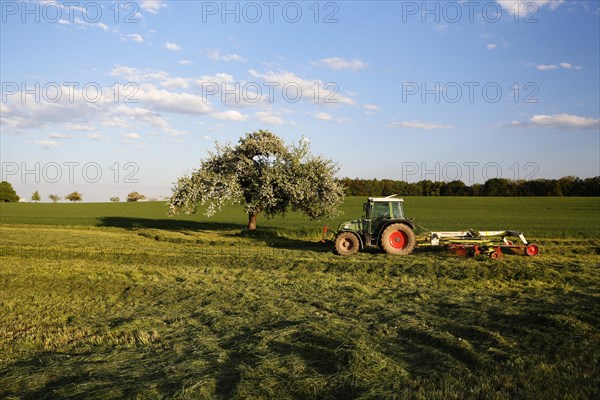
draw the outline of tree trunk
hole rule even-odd
[[[253,213],[248,213],[249,218],[248,223],[248,230],[256,230],[256,224],[258,213],[259,212],[255,212]]]

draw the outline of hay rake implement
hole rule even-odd
[[[519,254],[530,256],[534,256],[538,255],[540,250],[538,245],[528,242],[522,232],[508,230],[486,231],[478,231],[471,229],[465,231],[435,232],[429,232],[417,242],[419,247],[424,247],[429,246],[438,247],[442,246],[447,248],[451,252],[455,254],[464,256],[487,255],[495,259],[501,258],[504,253]]]

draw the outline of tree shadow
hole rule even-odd
[[[290,238],[280,235],[278,228],[272,227],[262,227],[255,231],[242,230],[239,234],[240,237],[247,237],[262,242],[269,247],[277,249],[294,250],[321,252],[333,252],[333,242],[321,242],[317,236],[314,240],[305,240],[293,238]]]
[[[109,216],[100,218],[100,222],[97,226],[124,228],[127,229],[138,229],[143,228],[156,229],[160,229],[172,231],[190,230],[194,231],[217,230],[232,230],[237,229],[241,230],[246,227],[242,224],[217,222],[202,222],[185,220],[171,219],[157,219],[130,217]]]
[[[246,224],[233,223],[180,220],[176,219],[158,219],[131,217],[111,216],[101,217],[98,226],[107,227],[114,227],[132,230],[143,229],[155,229],[169,231],[213,231],[217,232],[221,231],[239,231],[235,235],[244,238],[248,238],[264,244],[269,247],[280,249],[325,252],[333,251],[333,245],[320,242],[318,236],[313,240],[305,240],[288,238],[280,234],[280,228],[268,226],[261,226],[255,231],[248,231]],[[147,236],[157,240],[161,240],[159,235]]]

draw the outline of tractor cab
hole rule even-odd
[[[392,196],[380,198],[369,198],[363,206],[365,212],[363,222],[363,226],[368,234],[374,237],[378,237],[380,232],[388,225],[390,221],[397,220],[405,220],[402,198],[396,198]],[[377,245],[379,243],[373,243],[373,245]]]
[[[373,220],[388,219],[404,219],[403,203],[403,199],[399,198],[394,198],[386,197],[384,198],[369,198],[367,202],[363,206],[365,213],[365,219]]]

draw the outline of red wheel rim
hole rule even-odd
[[[539,248],[538,246],[534,244],[531,244],[527,246],[526,250],[526,254],[529,256],[534,256],[538,254],[539,254]]]
[[[399,231],[394,231],[389,237],[389,242],[390,246],[396,249],[403,249],[407,247],[408,243],[408,238],[406,234],[406,233]]]

